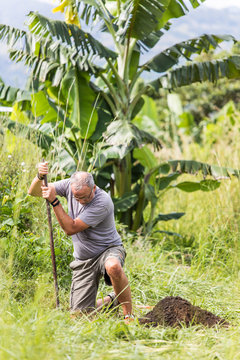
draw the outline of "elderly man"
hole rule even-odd
[[[91,311],[96,308],[101,308],[104,304],[115,305],[119,302],[122,306],[125,322],[128,323],[133,318],[132,311],[131,293],[127,278],[123,270],[123,266],[126,254],[120,237],[115,227],[114,212],[114,207],[110,196],[104,191],[95,185],[92,175],[86,172],[77,172],[67,179],[48,184],[48,187],[44,186],[43,181],[43,176],[48,173],[48,162],[43,162],[38,164],[38,174],[33,180],[28,192],[31,196],[40,196],[46,199],[51,203],[53,210],[60,225],[67,235],[71,235],[73,243],[74,251],[73,255],[75,260],[71,262],[70,266],[73,272],[70,300],[71,311]],[[102,276],[104,277],[106,284],[113,286],[114,291],[103,299],[96,300],[99,281]],[[66,197],[68,205],[68,215],[64,210],[56,195]]]

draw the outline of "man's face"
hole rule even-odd
[[[96,189],[96,185],[95,184],[92,190],[89,186],[84,186],[80,189],[82,190],[76,190],[74,187],[74,185],[71,185],[71,189],[74,197],[80,204],[84,205],[89,203],[94,197]]]

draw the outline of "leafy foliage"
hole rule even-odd
[[[190,60],[190,57],[194,54],[199,54],[204,51],[207,52],[212,48],[216,49],[219,45],[218,44],[225,40],[237,42],[232,36],[223,36],[209,35],[205,34],[197,38],[186,41],[181,42],[165,50],[158,55],[154,56],[154,58],[150,61],[145,64],[146,68],[152,69],[156,72],[164,72],[168,70],[179,63],[179,58],[181,57],[187,59],[185,60]],[[199,78],[201,79],[197,81],[203,81],[203,78]]]
[[[34,147],[31,143],[20,145],[21,153],[18,149],[17,143],[14,143],[14,135],[5,130],[2,136],[5,140],[10,133],[12,141],[11,148],[11,155],[6,150],[6,142],[1,148],[1,163],[0,168],[1,172],[0,187],[0,248],[1,264],[5,266],[6,275],[11,277],[12,281],[11,297],[20,303],[30,302],[34,294],[37,279],[40,274],[51,273],[51,257],[45,207],[42,207],[40,199],[29,198],[26,191],[29,179],[29,164],[26,163],[30,161],[32,156],[36,160],[36,153],[33,151]],[[70,279],[70,271],[66,271],[68,265],[72,258],[72,251],[70,240],[66,239],[63,235],[54,230],[55,246],[55,250],[57,257],[57,262],[58,272],[60,279],[60,285],[63,289],[68,286]],[[24,152],[28,150],[28,155]]]
[[[31,221],[29,217],[31,206],[25,200],[25,198],[17,198],[18,179],[18,175],[9,171],[2,172],[0,183],[0,199],[1,203],[0,214],[0,233],[2,237],[8,235],[14,225],[20,232],[25,230],[25,228],[29,227]],[[18,214],[19,215],[15,216],[17,207],[19,210]]]
[[[30,92],[9,86],[5,85],[3,81],[2,82],[0,78],[0,103],[7,106],[10,105],[11,105],[15,102],[19,102],[23,103],[25,102],[29,102],[31,98],[30,96]]]
[[[236,41],[232,36],[203,35],[197,38],[184,41],[163,51],[145,63],[141,63],[141,54],[151,50],[171,27],[169,20],[187,15],[188,8],[183,0],[164,0],[114,1],[82,0],[80,6],[72,0],[68,0],[61,3],[54,11],[66,11],[67,23],[57,20],[53,20],[38,13],[30,12],[28,16],[28,31],[23,31],[4,25],[0,25],[0,39],[6,42],[10,49],[10,58],[15,61],[24,61],[31,69],[28,92],[11,89],[2,83],[0,90],[0,98],[3,104],[17,104],[18,111],[24,111],[30,122],[19,125],[20,132],[26,136],[34,134],[35,142],[47,152],[51,151],[60,158],[59,167],[55,164],[53,169],[70,173],[77,169],[92,170],[96,178],[106,189],[110,188],[120,220],[136,231],[144,224],[143,210],[150,206],[150,215],[144,227],[149,232],[154,222],[154,214],[160,190],[170,189],[181,173],[194,174],[198,171],[215,179],[239,174],[236,170],[222,169],[197,162],[172,161],[166,164],[159,162],[149,149],[160,150],[162,144],[153,132],[146,131],[144,127],[144,119],[139,118],[147,96],[157,95],[161,88],[170,90],[196,82],[209,80],[214,82],[221,77],[235,78],[240,76],[240,58],[237,54],[224,59],[198,63],[191,60],[195,55],[217,48],[222,41]],[[87,25],[101,26],[101,31],[110,34],[115,50],[103,45],[94,34],[83,30],[80,25],[79,18],[85,21]],[[219,181],[205,179],[197,183],[189,182],[174,184],[178,188],[186,191],[213,190],[219,186]],[[158,79],[145,83],[138,80],[144,71],[156,72],[162,74]],[[16,118],[7,121],[8,128],[12,130],[17,128]],[[190,7],[197,8],[203,1],[189,0]],[[181,65],[183,60],[192,61],[186,65]],[[80,12],[77,18],[76,8]]]
[[[240,60],[239,56],[233,56],[226,59],[209,62],[194,63],[190,65],[183,66],[175,70],[170,71],[169,74],[155,80],[151,84],[155,91],[159,91],[159,88],[173,89],[178,87],[183,86],[189,85],[196,82],[210,81],[214,82],[223,77],[234,78],[239,77],[240,64]]]

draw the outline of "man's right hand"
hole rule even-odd
[[[38,173],[40,177],[43,177],[43,175],[47,175],[48,173],[48,162],[42,162],[38,164]]]
[[[42,196],[43,198],[49,200],[47,201],[52,202],[56,197],[56,192],[54,186],[51,184],[50,183],[48,187],[44,186],[41,186],[42,192]]]

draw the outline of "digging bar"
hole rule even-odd
[[[57,274],[55,256],[54,246],[53,231],[51,215],[51,210],[49,201],[46,198],[46,202],[48,221],[49,230],[50,240],[51,257],[52,261],[52,267],[54,282],[55,291],[56,301],[56,306],[58,309],[59,305],[59,295],[57,278]],[[44,175],[44,185],[47,186],[48,186],[48,184],[47,175]],[[43,161],[44,163],[44,158]]]

